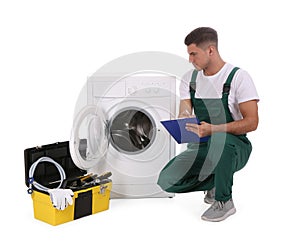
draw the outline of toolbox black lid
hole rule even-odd
[[[25,182],[27,186],[29,185],[28,181],[29,177],[29,170],[33,163],[42,157],[47,157],[51,158],[59,164],[61,165],[65,172],[66,178],[75,177],[83,175],[87,173],[87,171],[81,169],[76,166],[72,160],[69,149],[69,140],[64,142],[59,142],[51,144],[35,147],[29,148],[24,150],[25,174]],[[46,187],[51,188],[56,188],[59,183],[48,184],[60,180],[60,175],[55,165],[49,162],[45,161],[38,164],[36,168],[33,176],[35,181]]]

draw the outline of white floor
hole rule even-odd
[[[295,244],[296,233],[298,229],[291,224],[293,214],[300,216],[292,210],[296,206],[287,205],[283,200],[281,205],[278,199],[274,206],[270,199],[266,200],[266,193],[256,190],[256,186],[244,185],[251,175],[251,167],[248,172],[243,172],[235,176],[234,199],[237,210],[236,214],[219,223],[212,223],[201,220],[200,216],[209,206],[203,202],[204,192],[199,192],[183,194],[177,194],[174,198],[136,199],[111,199],[109,210],[66,223],[55,227],[34,219],[31,198],[25,194],[18,194],[20,200],[10,203],[9,209],[2,209],[3,214],[0,222],[5,228],[4,236],[0,239],[10,239],[11,243],[19,239],[19,231],[29,243],[44,241],[43,245],[64,244],[83,244],[87,243],[100,244],[185,244],[193,243],[200,244],[271,244],[276,241],[280,244]]]

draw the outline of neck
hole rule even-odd
[[[209,76],[210,76],[214,75],[220,71],[225,64],[225,62],[221,59],[220,59],[215,62],[213,62],[210,64],[204,69],[203,68],[204,75]]]

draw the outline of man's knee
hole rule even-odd
[[[175,159],[172,159],[169,164],[160,172],[159,177],[157,181],[157,183],[161,188],[163,190],[167,192],[177,192],[177,188],[176,187],[186,172],[187,171],[182,171],[182,169],[176,164],[174,164]],[[182,167],[185,164],[181,164]]]
[[[168,185],[167,186],[168,179],[167,181],[167,177],[163,172],[162,170],[159,175],[159,177],[157,181],[157,184],[164,190],[166,190]]]

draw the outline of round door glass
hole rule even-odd
[[[72,158],[74,162],[79,168],[83,169],[87,169],[91,168],[101,161],[107,150],[108,145],[107,134],[107,127],[105,118],[101,110],[95,106],[91,106],[83,109],[77,116],[74,122],[70,143],[70,151]]]
[[[134,109],[127,109],[119,113],[111,120],[110,125],[110,133],[112,145],[118,150],[123,152],[130,153],[137,153],[144,150],[150,146],[153,141],[154,137],[154,123],[146,112],[140,110]]]

